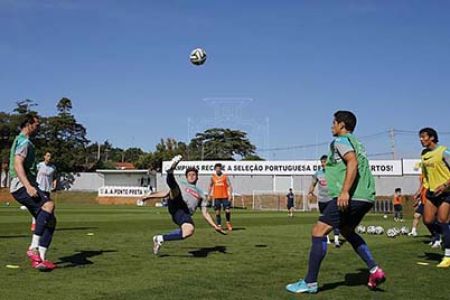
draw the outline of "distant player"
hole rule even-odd
[[[436,213],[438,223],[442,233],[445,251],[443,260],[436,266],[440,268],[450,268],[450,228],[449,223],[450,201],[450,152],[447,147],[438,145],[439,140],[437,132],[432,128],[422,128],[419,133],[421,145],[428,151],[422,152],[421,161],[423,180],[423,186],[427,189],[426,196],[429,201],[426,202],[424,208],[424,222],[431,225],[436,219]]]
[[[39,119],[37,116],[27,115],[21,125],[21,132],[15,139],[12,145],[10,157],[10,173],[11,181],[10,190],[12,195],[20,204],[24,205],[36,220],[36,226],[33,233],[32,242],[27,253],[27,255],[31,261],[32,267],[42,271],[51,271],[57,266],[46,259],[46,253],[51,243],[56,224],[56,219],[54,213],[55,205],[46,194],[37,187],[36,176],[35,147],[29,138],[38,132],[39,126]]]
[[[321,165],[321,169],[316,172],[313,176],[308,195],[315,197],[314,190],[316,185],[318,185],[318,196],[317,196],[320,214],[322,214],[327,204],[331,199],[328,195],[328,191],[326,178],[325,174],[326,170],[326,164],[328,156],[324,154],[320,159]],[[339,228],[333,228],[334,234],[334,239],[335,247],[340,248],[339,235]],[[327,243],[330,243],[328,235],[327,236]]]
[[[221,213],[222,207],[225,212],[227,230],[232,231],[231,216],[232,187],[228,176],[224,174],[222,169],[223,167],[221,163],[216,163],[214,167],[214,172],[211,177],[208,194],[213,201],[214,199],[214,206],[216,218],[216,222],[218,226],[221,226]]]
[[[350,111],[339,111],[334,114],[334,118],[331,130],[335,138],[331,144],[326,166],[326,178],[328,185],[328,194],[332,199],[327,204],[317,223],[312,230],[312,244],[309,259],[309,267],[305,278],[286,286],[287,291],[298,293],[318,293],[318,276],[321,263],[326,254],[327,246],[326,235],[334,228],[339,228],[342,234],[366,264],[370,272],[368,283],[369,288],[374,289],[381,283],[385,281],[385,275],[383,271],[374,260],[370,251],[364,240],[355,232],[355,228],[366,214],[372,209],[375,199],[375,187],[374,180],[363,145],[352,134],[356,125],[356,116]]]
[[[396,222],[398,221],[403,222],[403,204],[402,206],[403,198],[401,192],[401,188],[396,188],[394,192],[393,203],[392,201],[394,208],[394,221]]]
[[[167,183],[170,189],[168,203],[168,210],[172,218],[173,222],[179,226],[179,228],[169,233],[161,235],[155,235],[153,238],[153,252],[155,255],[159,253],[160,248],[164,242],[186,239],[194,234],[195,227],[192,216],[198,207],[201,207],[203,217],[211,227],[221,234],[226,234],[218,225],[216,225],[207,210],[207,201],[204,197],[203,193],[196,185],[198,178],[198,169],[191,167],[187,168],[185,173],[186,179],[182,181],[178,184],[174,176],[174,170],[182,158],[180,154],[172,159],[171,167],[167,171]]]
[[[291,187],[290,189],[289,187],[289,191],[287,195],[286,194],[287,203],[288,215],[289,217],[293,217],[294,205],[294,194]]]
[[[44,161],[40,162],[37,166],[37,183],[40,190],[50,199],[50,192],[56,189],[56,177],[55,179],[56,168],[51,162],[51,152],[46,152],[44,156]],[[32,217],[31,231],[35,230],[36,221],[34,217]]]

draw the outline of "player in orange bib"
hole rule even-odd
[[[208,193],[210,197],[214,202],[214,207],[216,215],[216,224],[221,227],[221,209],[223,208],[225,211],[227,229],[230,231],[232,230],[231,217],[231,212],[232,188],[231,183],[227,175],[223,174],[222,167],[222,163],[216,163],[214,167],[214,172],[212,175]]]

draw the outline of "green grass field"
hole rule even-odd
[[[30,240],[29,215],[16,205],[0,207],[0,299],[140,299],[449,299],[449,270],[435,268],[441,257],[441,251],[432,249],[423,242],[428,239],[423,236],[415,238],[401,237],[390,239],[385,236],[364,236],[377,260],[389,276],[379,291],[369,291],[366,286],[367,272],[364,265],[355,254],[348,243],[339,249],[330,246],[319,277],[320,292],[316,295],[294,295],[285,291],[283,286],[305,275],[310,241],[310,228],[317,218],[317,213],[299,213],[291,220],[285,213],[236,210],[233,216],[235,230],[227,236],[218,235],[202,220],[200,212],[195,215],[197,230],[194,236],[188,240],[164,244],[159,258],[151,254],[151,238],[155,234],[175,229],[165,208],[102,206],[90,204],[73,204],[61,203],[57,209],[58,227],[48,258],[58,263],[59,268],[50,273],[40,273],[30,267],[24,252]],[[383,219],[380,215],[368,215],[362,224],[371,225],[393,226],[392,221]],[[19,265],[20,269],[7,269],[6,264]],[[426,267],[416,262],[430,263]],[[423,225],[418,231],[425,233]]]

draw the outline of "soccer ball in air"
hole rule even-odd
[[[207,58],[206,52],[204,49],[200,48],[197,48],[193,50],[190,55],[190,60],[192,64],[196,65],[200,65],[204,64]]]

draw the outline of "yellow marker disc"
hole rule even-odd
[[[18,269],[21,267],[18,265],[6,265],[6,268],[13,269]]]
[[[426,266],[430,264],[429,263],[421,262],[417,262],[418,265],[422,265]]]
[[[88,236],[93,236],[95,234],[93,233],[87,233]]]

